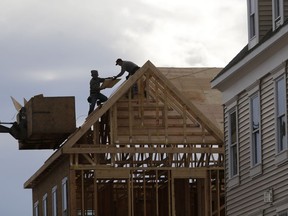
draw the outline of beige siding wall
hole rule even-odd
[[[287,163],[280,166],[275,163],[276,147],[275,135],[274,114],[275,110],[274,101],[274,84],[272,74],[262,79],[260,86],[261,116],[262,150],[262,174],[252,177],[250,174],[250,164],[251,160],[250,149],[250,110],[249,97],[246,91],[242,92],[238,97],[238,127],[239,133],[238,137],[239,141],[239,185],[229,188],[226,187],[226,210],[227,216],[246,216],[253,215],[257,216],[260,214],[252,213],[261,210],[265,216],[275,216],[276,210],[287,196],[288,186],[288,167]],[[272,206],[270,203],[264,203],[264,193],[268,188],[273,188],[274,194],[274,201]],[[226,182],[229,182],[228,168],[229,162],[229,158],[227,145],[226,146],[226,157],[225,161],[226,169]],[[227,121],[228,116],[226,108],[225,111],[225,140],[227,144],[228,138],[227,135],[228,134]]]
[[[36,201],[40,202],[39,203],[39,216],[43,216],[42,203],[43,196],[47,193],[48,203],[48,216],[52,216],[52,188],[57,185],[57,207],[58,205],[57,211],[58,215],[62,215],[62,180],[66,177],[68,177],[69,169],[69,158],[66,157],[66,159],[59,160],[53,167],[47,175],[43,176],[43,177],[39,182],[38,184],[34,186],[32,190],[33,196],[33,206]],[[34,211],[33,209],[33,213],[34,215]]]

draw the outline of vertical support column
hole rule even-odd
[[[130,179],[130,175],[128,179],[127,178],[127,182],[128,196],[128,200],[127,198],[128,202],[128,215],[131,216],[131,194]]]
[[[156,196],[156,216],[159,216],[159,196],[158,192],[159,194],[158,186],[159,188],[158,183],[158,170],[156,170],[156,172],[155,179],[156,177],[155,182]]]
[[[85,171],[81,170],[81,214],[84,215],[85,215],[85,196],[84,189],[85,191],[84,182],[84,172]]]
[[[209,210],[210,208],[209,212],[212,213],[213,209],[213,205],[212,200],[213,194],[212,187],[213,189],[212,182],[212,171],[210,170],[207,171],[208,177],[207,182],[208,180],[209,194]],[[217,186],[216,187],[217,183],[215,181],[216,186],[215,184],[216,188]]]
[[[129,216],[134,216],[133,203],[133,182],[132,184],[133,180],[133,170],[130,170],[130,174],[128,180],[127,178],[128,183],[127,181],[128,191],[128,210]]]
[[[146,184],[145,173],[145,169],[143,172],[143,191],[144,189],[143,193],[144,197],[143,196],[144,202],[144,206],[143,204],[144,208],[143,211],[144,209],[144,216],[146,216],[147,212],[146,211],[147,207],[146,204],[147,206],[146,198],[147,200],[146,191]]]
[[[100,144],[99,139],[100,141],[99,132],[100,128],[99,125],[99,121],[98,121],[94,124],[93,125],[93,144],[95,145],[99,144],[98,145]]]
[[[175,216],[175,205],[173,197],[174,195],[174,181],[172,182],[171,172],[173,171],[169,170],[168,173],[168,204],[169,212],[169,216]]]
[[[76,189],[77,185],[76,184],[76,175],[75,170],[70,169],[69,172],[69,193],[70,193],[68,198],[69,200],[69,206],[70,212],[67,213],[72,216],[77,216],[77,203],[76,196],[77,198]]]
[[[132,140],[133,134],[132,135],[133,129],[133,121],[134,111],[132,106],[132,102],[130,97],[131,95],[131,90],[129,96],[128,108],[129,112],[128,111],[129,115],[129,118],[128,116],[129,120],[129,143],[133,141]]]
[[[217,202],[217,216],[220,216],[221,206],[221,205],[220,202],[221,204],[220,198],[221,200],[220,193],[220,173],[219,175],[220,171],[218,170],[216,170],[217,175],[216,180],[216,186]]]
[[[118,137],[117,124],[118,126],[117,117],[117,102],[110,111],[110,144],[111,145],[115,146],[118,141]],[[120,160],[119,155],[120,154],[114,153],[116,154],[111,154],[111,164],[114,166],[116,162],[116,160]]]
[[[93,178],[94,184],[94,208],[95,216],[98,216],[98,194],[97,179],[96,170],[94,170],[94,180]]]
[[[204,180],[204,204],[205,214],[202,216],[209,216],[210,214],[210,195],[209,197],[210,191],[210,182],[208,172],[206,172],[206,176]]]
[[[109,144],[114,144],[118,140],[118,136],[117,125],[118,125],[117,118],[117,102],[114,106],[113,104],[112,113],[110,110],[110,115],[111,115],[110,119],[111,123],[110,125],[111,129],[110,128],[111,132],[111,138],[110,136],[111,143]]]
[[[205,179],[202,179],[198,178],[197,180],[196,178],[196,191],[197,205],[198,215],[196,216],[205,216],[205,206],[204,202],[205,196],[205,192],[204,188],[205,190],[204,183],[203,184],[204,180]]]

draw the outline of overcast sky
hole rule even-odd
[[[75,96],[77,125],[81,125],[87,116],[88,106],[86,99],[89,91],[90,69],[97,69],[102,77],[115,76],[121,69],[115,65],[115,61],[119,56],[123,59],[130,60],[141,66],[149,59],[157,67],[200,67],[204,66],[215,67],[224,67],[247,43],[247,32],[246,1],[240,0],[208,0],[204,1],[192,0],[173,1],[169,0],[33,0],[0,0],[0,72],[1,76],[0,107],[0,122],[7,122],[15,121],[16,111],[9,96],[12,96],[23,104],[23,98],[29,99],[34,96],[40,94],[47,96]],[[8,134],[0,134],[0,215],[32,215],[32,191],[28,189],[23,189],[24,182],[38,170],[53,151],[27,150],[18,151],[18,142]],[[105,94],[109,95],[110,91],[104,90]]]

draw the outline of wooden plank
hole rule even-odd
[[[179,91],[163,74],[155,72],[157,71],[157,68],[149,61],[145,64],[149,64],[149,66],[151,70],[155,71],[153,75],[156,75],[163,83],[163,80],[167,88],[168,88],[173,95],[187,105],[193,113],[193,115],[197,120],[198,121],[205,125],[205,127],[213,133],[218,139],[223,141],[223,134],[202,112],[190,101],[184,96]],[[181,94],[181,98],[180,96]]]
[[[209,144],[218,143],[214,136],[206,136],[204,141],[202,136],[186,136],[186,140],[185,141],[183,137],[184,136],[160,136],[160,134],[157,136],[150,136],[150,137],[146,135],[140,136],[141,135],[135,136],[118,136],[118,140],[115,141],[115,144],[125,144],[129,143],[134,144],[184,144],[184,140],[187,144],[202,144],[204,143]],[[133,141],[130,140],[133,139]]]
[[[161,171],[178,170],[182,168],[185,169],[182,167],[117,167],[118,170],[127,170],[127,169],[131,171],[140,171],[144,170],[149,171],[154,171],[158,170]],[[75,165],[71,164],[70,168],[74,170],[103,170],[108,169],[113,170],[117,168],[112,166],[106,165],[88,165],[90,164],[84,165],[85,164],[79,165]],[[211,168],[205,167],[191,167],[186,169],[205,170],[219,170],[223,171],[225,169],[222,167],[209,167]]]
[[[65,150],[65,153],[74,153],[72,154],[79,153],[83,154],[90,153],[141,153],[162,153],[160,154],[169,153],[203,153],[214,154],[212,153],[219,154],[223,154],[225,149],[221,148],[207,148],[203,147],[195,148],[192,147],[186,148],[164,147],[166,148],[159,147],[155,148],[156,147],[146,147],[148,148],[140,147],[113,147],[101,148],[97,147],[99,148],[73,148]]]
[[[105,79],[105,80],[102,84],[100,88],[102,89],[107,88],[111,88],[118,83],[121,79]]]

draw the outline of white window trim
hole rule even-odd
[[[52,190],[52,201],[51,205],[52,209],[52,216],[57,216],[58,210],[58,205],[57,207],[58,203],[57,197],[58,199],[57,194],[57,185],[53,187]],[[56,206],[54,204],[54,193],[56,193]],[[56,207],[56,213],[54,210],[55,210]],[[55,214],[53,213],[55,212]]]
[[[68,191],[68,178],[66,177],[62,179],[62,211],[63,215],[67,215],[68,207],[68,195],[67,197]],[[66,185],[66,188],[64,192],[64,189],[64,185]]]
[[[275,162],[277,165],[281,165],[283,162],[287,161],[288,157],[288,143],[286,143],[286,149],[285,149],[280,152],[279,153],[278,146],[279,148],[278,141],[278,134],[277,115],[277,111],[275,111],[275,118],[274,116],[275,122],[275,126],[276,130],[275,137],[275,147],[276,149]],[[285,78],[284,79],[286,88],[285,89],[287,88],[286,83],[286,78],[285,71],[286,70],[282,69],[277,72],[278,73],[273,74],[274,84],[275,89],[274,92],[275,97],[274,98],[274,104],[277,104],[277,98],[276,85],[276,81],[282,78],[281,77]],[[287,118],[287,109],[285,109],[285,114]],[[287,128],[287,119],[286,122],[286,132],[288,131]],[[287,100],[287,97],[286,96],[285,101]],[[275,109],[277,109],[277,106],[275,106]],[[287,93],[286,91],[285,96]]]
[[[228,172],[229,174],[228,187],[232,187],[238,185],[239,185],[239,150],[238,131],[238,120],[237,118],[238,114],[237,101],[233,101],[235,102],[229,104],[227,108],[230,108],[227,110],[228,118],[228,157],[228,164],[230,164],[229,167]],[[236,138],[237,142],[236,146],[237,152],[237,174],[233,176],[232,177],[231,168],[231,158],[230,135],[230,114],[235,111],[236,113]]]
[[[262,174],[262,144],[261,125],[261,117],[260,119],[261,114],[260,112],[259,121],[259,128],[260,144],[259,149],[260,147],[259,163],[258,163],[254,165],[253,162],[254,158],[252,157],[254,156],[253,151],[253,145],[252,132],[253,134],[252,127],[252,116],[250,116],[251,121],[250,122],[250,164],[250,176],[252,177]],[[259,84],[260,83],[258,79],[258,81],[254,83],[251,87],[247,89],[248,93],[250,109],[252,108],[251,101],[251,100],[257,93],[257,97],[259,98],[259,106],[261,111],[260,91],[258,90],[260,89]],[[252,115],[252,111],[251,109],[250,115]]]
[[[48,202],[47,197],[48,197],[47,193],[45,194],[44,195],[42,199],[42,210],[43,216],[48,216]],[[44,203],[46,205],[44,209]],[[45,210],[46,207],[46,212]]]
[[[248,47],[249,49],[253,48],[259,41],[259,26],[258,9],[258,0],[255,0],[255,30],[255,34],[252,38],[251,35],[251,30],[250,13],[250,3],[249,3],[251,0],[247,0],[247,8],[248,14],[247,12],[248,26],[248,42],[249,40]],[[254,0],[252,0],[253,2]]]
[[[239,185],[240,182],[239,177],[239,150],[238,153],[238,175],[236,175],[231,178],[231,170],[229,166],[228,167],[228,177],[227,186],[228,188],[232,188]],[[229,115],[231,110],[235,108],[237,111],[237,106],[238,96],[235,96],[226,103],[225,104],[227,112],[226,112],[228,116],[226,117],[230,118]],[[230,163],[230,148],[231,147],[227,146],[229,148],[227,157],[228,163],[229,165]],[[229,144],[229,140],[228,139],[227,145]],[[239,143],[237,147],[238,149],[239,147]],[[228,125],[228,130],[230,130]],[[228,123],[229,125],[229,122]],[[228,132],[229,134],[229,131]]]
[[[37,201],[34,203],[33,214],[35,216],[39,216],[39,201]],[[36,211],[37,211],[37,212],[36,213]]]
[[[272,5],[273,13],[272,11],[273,17],[272,15],[273,23],[273,30],[275,30],[284,23],[284,7],[283,0],[279,0],[280,12],[280,17],[277,21],[275,20],[279,17],[275,17],[275,0],[272,0]],[[277,26],[276,24],[277,22]]]

